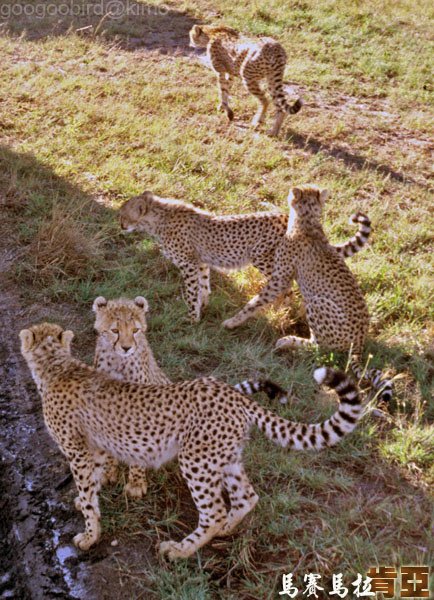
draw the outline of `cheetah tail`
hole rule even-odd
[[[295,450],[312,449],[319,449],[337,444],[341,439],[352,431],[356,426],[363,413],[358,386],[343,372],[326,367],[322,367],[315,370],[314,377],[318,384],[324,383],[336,391],[340,399],[340,405],[337,411],[328,419],[321,423],[307,424],[292,422],[282,418],[251,400],[246,405],[246,410],[252,424],[254,424],[272,441],[283,447]]]
[[[372,387],[376,392],[378,400],[388,403],[391,401],[393,394],[393,384],[391,379],[385,379],[381,370],[375,369],[364,369],[358,356],[352,356],[350,362],[351,368],[354,374],[359,380],[363,380],[369,382],[372,386]]]
[[[303,102],[301,98],[299,98],[291,105],[285,100],[283,104],[285,111],[290,114],[295,114],[299,112],[303,105]]]
[[[342,244],[333,246],[339,253],[344,258],[352,256],[361,250],[366,244],[371,232],[371,222],[368,216],[360,212],[358,212],[350,216],[350,223],[357,224],[359,225],[356,235],[351,238],[346,242]]]
[[[282,404],[286,403],[288,400],[286,391],[279,385],[267,379],[260,379],[258,380],[246,380],[233,386],[238,391],[249,396],[259,392],[263,392],[272,400],[278,398]]]

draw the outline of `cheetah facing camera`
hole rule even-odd
[[[321,220],[323,207],[328,195],[328,190],[320,190],[317,186],[309,185],[291,189],[288,198],[290,212],[287,232],[280,242],[276,251],[273,272],[265,287],[238,314],[224,322],[224,326],[231,329],[240,325],[262,307],[272,302],[281,294],[290,289],[294,280],[298,283],[305,307],[307,319],[311,334],[310,339],[289,336],[279,339],[275,348],[293,348],[309,344],[344,352],[352,351],[351,361],[353,370],[358,377],[364,376],[378,392],[380,398],[386,401],[391,400],[392,390],[392,381],[382,379],[382,372],[375,369],[369,370],[365,374],[360,361],[369,326],[369,313],[361,290],[354,276],[339,253],[329,243],[322,227]]]
[[[285,114],[295,114],[302,108],[302,102],[300,98],[291,105],[287,102],[283,86],[283,77],[287,59],[286,53],[282,45],[272,38],[266,37],[254,39],[242,36],[234,29],[222,26],[204,26],[194,25],[190,32],[190,46],[198,48],[207,48],[207,54],[213,69],[218,78],[218,83],[220,99],[220,108],[224,109],[230,122],[235,115],[229,105],[229,93],[232,76],[240,76],[246,89],[260,101],[260,107],[252,122],[252,126],[257,127],[264,122],[269,100],[259,84],[262,80],[266,79],[276,110],[276,114],[273,127],[268,133],[273,136],[278,136]]]
[[[228,385],[213,378],[205,378],[168,385],[144,385],[114,380],[70,356],[70,347],[73,333],[53,324],[44,323],[20,331],[21,351],[29,367],[42,399],[44,419],[49,432],[68,460],[79,494],[79,507],[85,519],[85,531],[75,536],[74,543],[83,550],[88,549],[100,539],[100,517],[98,494],[106,452],[130,465],[157,468],[176,457],[199,514],[198,527],[180,542],[170,540],[160,544],[160,552],[172,559],[189,556],[216,536],[229,534],[257,503],[258,498],[244,471],[242,452],[252,426],[256,425],[270,440],[289,450],[318,449],[335,444],[354,429],[362,413],[358,389],[346,375],[328,368],[315,370],[315,380],[336,390],[340,398],[340,406],[333,416],[322,423],[311,425],[290,422],[276,415]],[[227,491],[230,503],[229,512],[222,496],[223,489]]]
[[[158,197],[148,190],[141,195],[130,199],[120,207],[119,218],[122,229],[128,232],[138,231],[147,233],[157,239],[161,244],[164,255],[174,263],[181,271],[185,286],[185,297],[189,310],[190,319],[200,321],[202,310],[208,303],[210,292],[210,268],[224,271],[242,268],[252,263],[268,280],[273,272],[276,249],[285,236],[288,224],[288,215],[272,212],[260,212],[241,215],[219,216],[196,208],[190,204],[177,200]],[[358,234],[345,243],[334,247],[337,253],[344,257],[352,256],[366,244],[370,233],[370,220],[360,212],[352,216],[352,222],[359,225]]]
[[[132,300],[123,298],[108,300],[101,296],[93,302],[93,310],[95,314],[95,327],[97,338],[94,361],[95,369],[106,374],[111,378],[134,383],[151,384],[168,384],[172,382],[158,365],[146,336],[147,327],[146,316],[148,304],[144,297],[139,296]],[[270,399],[279,398],[282,403],[287,401],[286,392],[278,385],[266,379],[246,381],[236,384],[234,388],[243,393],[250,394],[263,391]],[[131,465],[125,490],[128,495],[134,498],[140,498],[145,495],[147,490],[146,469]],[[118,461],[111,456],[107,455],[101,484],[109,482],[114,483],[118,480]]]

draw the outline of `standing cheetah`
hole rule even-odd
[[[242,215],[218,216],[181,201],[158,197],[148,190],[141,195],[130,199],[119,209],[119,219],[121,227],[127,232],[142,231],[154,236],[161,244],[164,255],[180,268],[185,284],[185,294],[190,317],[193,321],[200,321],[202,308],[207,305],[210,293],[210,267],[220,270],[240,269],[252,263],[267,279],[272,276],[276,249],[285,235],[288,224],[288,216],[275,212],[260,212]],[[344,257],[351,256],[362,248],[368,239],[370,231],[370,221],[365,215],[358,213],[352,217],[352,223],[359,223],[359,232],[346,243],[335,247],[337,253]]]
[[[41,397],[45,422],[49,432],[67,458],[79,493],[79,507],[85,519],[85,531],[75,536],[74,543],[83,550],[88,549],[100,539],[100,517],[98,494],[104,462],[101,457],[108,453],[129,464],[157,468],[176,457],[199,514],[198,527],[178,543],[172,540],[160,543],[160,552],[172,559],[189,556],[216,536],[229,534],[256,505],[258,497],[248,479],[242,461],[243,450],[253,424],[272,441],[289,450],[318,449],[334,445],[354,429],[363,412],[357,386],[344,374],[325,367],[315,370],[315,380],[336,390],[340,398],[339,409],[323,423],[310,425],[291,422],[279,417],[228,385],[213,378],[205,378],[165,385],[144,385],[114,380],[70,356],[70,346],[73,333],[53,324],[45,323],[20,331],[21,351],[28,365]],[[225,489],[231,506],[228,512],[222,494]]]
[[[217,76],[220,98],[220,107],[225,110],[229,120],[233,120],[234,113],[229,104],[229,90],[232,76],[240,76],[247,90],[259,100],[260,107],[252,122],[253,127],[257,127],[264,121],[269,102],[267,97],[260,85],[261,80],[266,80],[276,109],[276,115],[273,127],[268,133],[273,136],[278,136],[285,114],[295,114],[302,108],[302,102],[300,98],[291,105],[287,102],[283,86],[283,77],[287,59],[286,53],[282,45],[272,38],[265,37],[254,39],[242,36],[234,29],[222,26],[204,26],[194,25],[190,32],[190,46],[197,48],[207,48],[207,54],[213,69]]]
[[[315,186],[304,186],[291,189],[288,198],[290,212],[287,232],[276,250],[273,274],[264,288],[237,314],[224,322],[224,326],[230,329],[238,326],[264,306],[275,300],[280,294],[290,289],[294,279],[298,284],[304,303],[311,336],[309,340],[293,336],[282,337],[276,344],[276,348],[293,348],[301,345],[314,344],[327,348],[345,352],[352,351],[352,368],[359,377],[363,372],[360,361],[369,326],[369,315],[365,300],[358,284],[342,257],[328,241],[321,224],[322,209],[328,196],[328,190],[321,190]],[[371,369],[366,375],[384,400],[391,400],[391,381],[381,381],[381,371]]]
[[[107,300],[101,296],[93,302],[93,309],[96,318],[94,326],[97,333],[97,339],[94,360],[95,369],[106,374],[111,378],[134,383],[164,385],[172,382],[158,365],[146,336],[147,327],[146,316],[148,304],[144,297],[139,296],[132,300],[125,299]],[[266,379],[253,381],[244,381],[234,385],[235,389],[248,395],[263,391],[271,399],[278,397],[283,404],[287,399],[285,391],[278,385]],[[125,490],[128,495],[134,498],[140,498],[147,493],[146,469],[131,465]],[[106,459],[103,482],[115,483],[118,479],[118,460],[108,455]]]

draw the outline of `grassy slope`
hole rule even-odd
[[[372,247],[350,260],[368,300],[373,319],[370,347],[374,363],[403,375],[396,382],[396,404],[392,424],[367,418],[356,434],[334,450],[288,457],[255,435],[246,453],[250,474],[262,501],[231,540],[216,543],[188,563],[137,574],[159,597],[201,598],[220,593],[225,597],[274,597],[284,572],[345,573],[345,578],[374,564],[428,564],[431,510],[427,487],[434,482],[432,408],[429,404],[432,369],[433,304],[429,276],[432,271],[432,224],[428,186],[430,159],[429,3],[327,2],[268,2],[265,10],[257,2],[220,2],[188,2],[176,4],[190,16],[171,15],[182,33],[194,18],[210,20],[225,14],[225,22],[250,32],[279,36],[291,56],[287,72],[295,93],[303,91],[307,104],[300,114],[288,120],[279,141],[228,125],[215,111],[216,95],[213,76],[200,63],[180,54],[174,56],[123,48],[126,31],[147,41],[170,22],[158,17],[103,22],[106,37],[81,37],[67,31],[50,20],[11,20],[0,43],[3,70],[0,75],[1,191],[17,217],[17,240],[29,251],[17,275],[30,302],[67,303],[78,317],[79,350],[87,360],[92,356],[90,302],[97,295],[145,294],[151,303],[150,338],[162,365],[176,379],[211,373],[231,382],[262,372],[291,387],[298,400],[278,412],[293,419],[320,420],[330,413],[329,397],[322,395],[312,404],[314,389],[310,376],[315,356],[276,356],[270,352],[277,335],[294,327],[297,311],[275,306],[237,332],[222,331],[219,324],[259,288],[260,279],[252,270],[229,277],[214,276],[211,305],[201,325],[189,326],[180,296],[180,278],[151,242],[120,234],[110,208],[144,187],[226,213],[260,209],[263,200],[284,208],[288,185],[312,181],[331,188],[332,195],[326,210],[326,227],[332,240],[340,241],[350,234],[346,219],[356,208],[369,212],[375,227]],[[155,475],[149,495],[142,503],[125,505],[115,493],[104,493],[105,529],[121,535],[144,530],[153,538],[190,530],[195,518],[187,492],[171,467]],[[234,85],[234,108],[244,124],[254,113],[255,103]],[[53,308],[53,318],[64,318],[64,310]],[[27,27],[28,39],[15,38]],[[321,357],[342,364],[342,357]],[[122,564],[121,573],[134,568]]]

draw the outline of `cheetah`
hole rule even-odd
[[[325,348],[346,352],[351,351],[351,361],[353,370],[358,377],[365,376],[378,391],[379,397],[385,401],[390,401],[392,392],[392,383],[388,380],[383,380],[381,371],[372,369],[364,374],[360,360],[369,326],[369,315],[366,303],[361,290],[354,276],[347,266],[342,256],[328,241],[321,223],[322,211],[329,192],[312,185],[292,188],[289,193],[288,200],[290,211],[287,233],[280,242],[275,254],[275,261],[271,277],[259,294],[251,300],[247,304],[238,314],[224,322],[225,327],[231,329],[240,325],[262,307],[273,301],[283,292],[291,288],[293,280],[297,281],[305,306],[307,319],[311,334],[310,339],[305,339],[294,336],[283,337],[276,343],[276,348],[292,348],[303,345],[318,345]]]
[[[71,356],[71,342],[74,334],[54,324],[43,323],[20,331],[21,351],[40,393],[46,427],[69,463],[79,495],[78,505],[85,519],[85,530],[74,537],[75,546],[86,551],[99,540],[101,532],[98,497],[105,452],[131,465],[156,468],[177,457],[182,475],[185,480],[199,514],[198,524],[195,530],[179,542],[171,540],[160,543],[160,553],[171,559],[188,557],[216,536],[228,535],[256,505],[258,497],[245,472],[241,455],[253,424],[270,440],[288,450],[320,449],[337,443],[354,429],[363,412],[358,387],[343,373],[322,366],[313,373],[316,381],[335,389],[340,399],[339,409],[325,422],[309,425],[285,420],[228,385],[211,377],[163,385],[144,385],[111,379],[101,372]],[[231,507],[228,511],[221,493],[227,491]]]
[[[257,128],[264,122],[269,101],[260,85],[261,81],[266,80],[276,111],[275,121],[268,133],[272,136],[278,136],[286,112],[295,115],[301,108],[303,103],[300,97],[291,105],[286,99],[283,84],[283,77],[287,59],[286,53],[282,45],[273,38],[265,37],[254,39],[243,36],[232,28],[221,26],[214,26],[194,25],[190,32],[190,46],[197,48],[207,48],[207,54],[213,69],[217,76],[220,100],[219,108],[225,110],[229,121],[233,120],[234,114],[229,105],[229,97],[230,85],[233,77],[240,76],[244,85],[248,91],[258,99],[260,106],[252,122],[252,127]]]
[[[133,301],[123,298],[109,300],[101,296],[95,299],[92,308],[95,314],[95,322],[94,327],[97,333],[97,339],[94,360],[95,369],[106,374],[111,378],[134,383],[163,385],[172,383],[170,379],[158,365],[146,336],[147,327],[146,314],[148,310],[148,302],[143,296],[137,296]],[[279,398],[282,404],[288,400],[284,389],[265,378],[253,381],[244,381],[234,385],[234,388],[243,393],[250,395],[257,392],[264,392],[271,399]],[[132,498],[142,498],[147,492],[146,470],[142,467],[130,466],[128,480],[124,490]],[[111,456],[107,456],[102,482],[115,483],[118,479],[118,461]]]
[[[210,268],[221,271],[240,269],[252,263],[268,280],[273,272],[275,252],[280,242],[285,236],[288,224],[288,215],[275,212],[259,212],[241,215],[219,216],[197,208],[183,201],[159,197],[148,190],[139,196],[131,198],[120,207],[119,214],[120,227],[127,232],[145,232],[158,240],[162,246],[163,254],[181,270],[185,285],[185,297],[189,312],[190,319],[195,322],[200,321],[202,310],[208,304],[210,292]],[[337,253],[344,257],[352,256],[366,244],[370,233],[370,220],[360,212],[352,216],[352,220],[359,225],[359,232],[346,243],[335,247]]]

